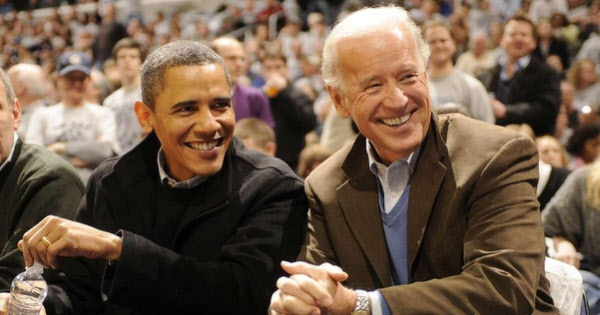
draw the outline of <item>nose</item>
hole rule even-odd
[[[401,88],[399,82],[394,84],[389,84],[386,93],[386,98],[383,104],[387,107],[398,109],[402,109],[407,106],[408,101],[408,97],[406,96]]]
[[[195,114],[195,119],[193,128],[193,132],[199,135],[206,137],[211,137],[222,127],[218,121],[211,111],[207,106],[201,106],[196,115]]]

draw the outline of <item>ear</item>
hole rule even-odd
[[[327,90],[333,103],[335,108],[339,115],[343,118],[347,118],[350,114],[350,113],[346,107],[348,105],[346,101],[343,96],[342,96],[338,90],[328,85]]]
[[[148,134],[153,131],[152,117],[153,113],[152,111],[147,105],[140,101],[135,102],[135,112],[139,122],[143,129],[145,134]]]
[[[15,103],[12,110],[13,120],[13,128],[15,131],[18,130],[19,127],[21,122],[21,106],[18,100],[18,99],[15,98]]]
[[[268,143],[267,141],[265,148],[268,153],[270,154],[267,154],[274,157],[276,152],[276,143],[271,141],[269,141]]]

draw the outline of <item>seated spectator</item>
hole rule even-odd
[[[143,131],[137,120],[134,109],[135,102],[142,100],[141,83],[141,66],[145,58],[145,50],[138,42],[131,38],[127,37],[119,41],[113,48],[113,57],[116,62],[120,75],[121,87],[107,97],[102,105],[111,109],[115,113],[117,128],[117,136],[122,153],[127,152],[142,140],[143,136]]]
[[[26,231],[34,226],[46,216],[51,214],[68,218],[74,218],[76,209],[80,202],[84,192],[84,186],[72,166],[56,155],[41,147],[23,142],[16,132],[19,127],[21,116],[21,107],[7,75],[0,68],[0,232],[0,291],[10,289],[13,278],[24,270],[24,262],[21,254],[17,249],[17,243]]]
[[[567,0],[533,0],[531,3],[528,14],[532,21],[536,23],[545,18],[550,18],[553,13],[561,13],[566,14],[568,9]]]
[[[568,117],[568,124],[569,128],[574,128],[579,124],[578,115],[578,110],[574,106],[574,102],[575,90],[573,85],[567,80],[563,80],[560,85],[561,97],[561,107],[565,107],[564,108]]]
[[[591,34],[589,38],[584,41],[576,57],[577,60],[583,60],[588,59],[593,61],[596,65],[600,64],[600,34],[598,31]]]
[[[276,149],[275,134],[272,128],[262,120],[253,117],[249,117],[238,121],[236,124],[234,135],[240,139],[241,139],[245,147],[249,149],[261,152],[269,156],[275,156]]]
[[[111,110],[85,100],[87,87],[90,83],[91,61],[86,54],[79,52],[63,53],[59,58],[57,65],[57,89],[63,100],[59,103],[51,106],[38,109],[33,115],[27,135],[28,142],[45,146],[50,150],[66,158],[75,166],[84,182],[95,167],[104,160],[121,152],[116,137],[116,126],[114,114]]]
[[[424,30],[424,36],[429,46],[431,53],[428,70],[427,69],[430,98],[434,108],[446,103],[456,103],[462,105],[467,111],[469,117],[494,124],[494,117],[490,103],[489,97],[483,85],[477,79],[454,68],[452,58],[456,51],[456,47],[449,28],[443,23],[439,22],[434,22],[425,25]]]
[[[323,145],[315,143],[316,144],[311,144],[304,148],[301,152],[299,158],[297,173],[299,177],[305,178],[318,166],[328,158],[335,152],[327,147]]]
[[[222,57],[227,67],[231,74],[231,78],[233,85],[233,103],[236,119],[237,121],[249,117],[253,117],[261,119],[272,128],[275,128],[275,124],[267,97],[258,89],[243,84],[239,81],[244,77],[246,70],[246,53],[243,46],[237,39],[229,37],[221,37],[214,40],[211,44],[212,48]]]
[[[575,89],[575,93],[573,103],[574,108],[580,110],[585,106],[590,106],[596,111],[600,109],[600,81],[595,70],[596,65],[592,60],[586,59],[584,60],[577,60],[569,70],[567,76],[568,81],[572,84]]]
[[[100,70],[92,69],[90,73],[90,82],[87,87],[85,100],[90,103],[95,104],[101,105],[107,96],[108,96],[114,91],[112,86],[106,77]]]
[[[46,85],[49,84],[41,67],[31,64],[20,63],[8,69],[7,74],[13,84],[15,92],[21,106],[21,121],[20,126],[17,132],[21,140],[25,142],[30,120],[35,110],[46,105],[45,98]]]
[[[600,151],[600,127],[595,124],[582,124],[575,129],[567,144],[566,149],[571,156],[571,160],[568,166],[569,170],[574,170],[584,165],[592,163],[597,158]]]
[[[81,314],[186,314],[199,312],[209,314],[265,314],[277,278],[283,274],[278,262],[296,258],[305,234],[307,203],[301,180],[282,161],[246,150],[233,135],[235,122],[231,99],[231,84],[222,59],[206,46],[193,41],[178,41],[158,48],[147,58],[142,69],[143,102],[137,102],[135,109],[140,123],[149,135],[129,153],[103,163],[93,174],[78,212],[77,221],[48,217],[26,233],[20,245],[28,267],[36,260],[49,269],[43,272],[50,286],[44,306],[49,313],[59,312]],[[41,243],[44,234],[47,242]]]
[[[505,57],[501,58],[495,68],[481,77],[489,92],[495,93],[492,102],[492,106],[496,120],[496,124],[504,126],[508,124],[529,124],[535,132],[536,136],[553,133],[560,103],[560,92],[559,88],[560,78],[558,74],[544,62],[532,57],[532,53],[535,48],[534,25],[525,15],[516,15],[507,22],[502,38],[502,46],[505,52]]]
[[[598,251],[599,233],[597,233],[600,220],[600,159],[591,165],[582,167],[571,174],[547,206],[542,216],[544,231],[547,236],[553,238],[555,251],[554,258],[572,265],[579,269],[583,278],[583,282],[590,308],[590,314],[600,314],[600,251]]]
[[[285,56],[278,51],[268,51],[261,61],[263,77],[267,80],[262,89],[268,97],[276,127],[275,131],[276,137],[277,149],[276,156],[285,161],[294,170],[297,166],[299,155],[305,144],[304,136],[309,132],[314,129],[317,123],[315,114],[313,110],[312,102],[308,96],[291,84]]]
[[[563,68],[569,68],[570,64],[569,54],[566,43],[561,39],[554,36],[554,30],[550,21],[548,18],[542,18],[536,23],[537,44],[533,54],[542,60],[546,60],[551,55],[556,55],[560,57]]]
[[[552,136],[546,135],[536,139],[536,143],[539,151],[540,160],[554,167],[561,168],[567,168],[567,161],[566,154],[564,149],[558,140]]]
[[[461,54],[458,58],[456,64],[457,69],[476,77],[480,75],[484,71],[493,68],[496,62],[494,55],[488,48],[488,36],[486,32],[476,31],[470,36],[469,45],[469,50]]]
[[[566,156],[564,150],[556,138],[546,135],[536,139],[536,142],[540,158],[539,168],[540,176],[538,181],[537,190],[538,201],[540,202],[540,211],[544,210],[546,205],[562,185],[569,174],[569,172],[566,168]]]

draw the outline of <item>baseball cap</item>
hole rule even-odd
[[[89,75],[91,71],[92,64],[91,59],[84,53],[75,51],[61,54],[58,59],[57,66],[57,72],[59,76],[63,76],[73,71],[79,71]]]

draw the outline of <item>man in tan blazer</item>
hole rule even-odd
[[[343,117],[352,117],[361,133],[353,145],[344,147],[314,171],[305,182],[311,210],[307,240],[298,259],[306,262],[281,263],[291,277],[280,278],[271,300],[272,314],[459,314],[507,314],[558,313],[549,295],[549,284],[544,274],[544,243],[536,192],[538,156],[533,142],[511,131],[457,115],[439,117],[431,112],[425,67],[429,53],[417,27],[410,19],[405,10],[397,7],[380,7],[357,11],[339,23],[332,31],[324,46],[323,75],[336,110]]]

